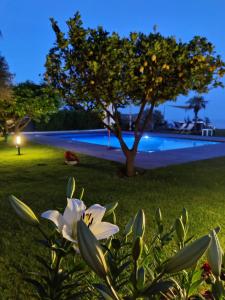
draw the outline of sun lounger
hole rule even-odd
[[[179,132],[182,132],[184,129],[185,131],[185,129],[188,125],[189,124],[185,123],[181,125],[178,129]]]
[[[184,128],[182,132],[188,133],[192,131],[195,125],[194,123],[191,123],[187,125],[188,126]]]

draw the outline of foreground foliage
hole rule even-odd
[[[97,204],[86,210],[82,200],[73,199],[75,188],[75,180],[70,178],[67,188],[67,199],[68,203],[63,215],[56,211],[47,211],[41,216],[54,222],[56,226],[49,237],[45,232],[42,223],[32,210],[25,204],[14,196],[10,196],[10,202],[17,214],[30,225],[34,226],[41,232],[43,239],[37,241],[48,250],[48,261],[36,254],[36,258],[43,268],[42,272],[32,272],[24,279],[36,287],[40,299],[92,299],[101,297],[108,300],[131,299],[210,299],[223,299],[225,295],[223,280],[223,253],[217,235],[220,230],[219,226],[202,237],[194,240],[189,233],[189,221],[187,209],[183,209],[182,213],[169,228],[165,226],[160,208],[155,211],[155,221],[156,227],[150,243],[145,243],[145,215],[143,210],[139,210],[120,233],[119,237],[109,237],[118,231],[118,226],[105,222],[100,223],[103,216],[111,219],[116,224],[116,217],[115,210],[118,203],[107,204],[105,208]],[[200,269],[197,262],[205,253],[209,262]],[[107,238],[105,243],[100,244],[98,240]],[[168,245],[172,244],[173,251],[168,251]],[[93,274],[89,272],[87,266],[92,270]],[[205,284],[209,286],[200,288]],[[84,197],[82,192],[80,198]]]
[[[27,271],[39,269],[38,263],[33,258],[33,254],[39,253],[44,259],[47,254],[37,243],[30,242],[35,238],[41,239],[35,227],[26,226],[14,214],[8,202],[8,197],[10,193],[25,201],[38,214],[49,209],[62,209],[66,207],[65,190],[65,183],[69,176],[74,176],[77,182],[76,195],[81,195],[81,188],[85,187],[86,192],[83,199],[88,207],[97,202],[103,205],[108,202],[118,201],[119,205],[116,212],[118,225],[122,231],[130,216],[135,215],[138,207],[143,207],[146,215],[145,242],[149,244],[154,233],[154,218],[148,216],[153,216],[157,206],[161,208],[166,226],[170,226],[185,206],[188,210],[191,218],[189,231],[196,237],[203,235],[211,228],[220,225],[221,229],[220,239],[223,249],[225,244],[225,239],[223,234],[225,227],[223,212],[225,208],[224,196],[225,192],[225,158],[220,158],[146,171],[143,175],[133,178],[119,177],[116,173],[121,164],[79,154],[80,164],[75,167],[70,167],[64,164],[64,150],[37,144],[26,143],[22,136],[22,156],[18,156],[14,145],[0,141],[0,153],[1,157],[0,172],[1,179],[0,184],[0,208],[1,212],[0,223],[0,299],[36,300],[31,294],[31,286],[22,280]],[[48,232],[50,224],[44,228]]]

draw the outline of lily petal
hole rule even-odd
[[[106,209],[106,208],[98,204],[94,204],[85,211],[85,215],[91,214],[91,218],[93,218],[93,220],[92,224],[94,225],[96,223],[102,222],[101,221],[105,213]]]
[[[99,222],[101,223],[97,223],[91,226],[90,225],[90,229],[95,236],[98,240],[105,239],[115,234],[119,231],[119,227],[116,225],[106,222]]]
[[[72,236],[72,231],[71,227],[67,226],[69,225],[64,225],[62,229],[62,234],[64,238],[72,242],[73,243],[77,244],[77,242]]]
[[[42,217],[46,219],[51,220],[57,227],[59,231],[61,231],[64,224],[64,219],[62,215],[56,210],[49,210],[41,214]]]
[[[86,207],[82,201],[78,199],[67,199],[67,206],[64,212],[63,217],[65,221],[68,225],[72,226],[73,223],[79,221],[81,218],[82,214],[84,211]]]

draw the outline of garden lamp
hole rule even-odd
[[[16,137],[16,146],[18,153],[18,155],[21,155],[20,149],[21,147],[21,137],[22,136],[18,135]]]

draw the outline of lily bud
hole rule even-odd
[[[12,194],[9,198],[10,203],[13,208],[19,217],[25,221],[32,225],[38,225],[39,223],[39,221],[35,214],[31,209],[31,208],[14,196]]]
[[[77,224],[77,232],[78,244],[81,255],[82,256],[84,260],[95,273],[100,277],[104,279],[105,279],[108,273],[108,269],[103,252],[101,248],[100,244],[88,227],[81,219]]]
[[[75,179],[73,177],[69,177],[69,179],[67,185],[67,193],[66,191],[67,198],[72,199],[73,197],[73,195],[75,191]]]
[[[210,235],[212,240],[210,245],[207,251],[207,259],[210,266],[212,270],[212,273],[217,277],[219,277],[221,273],[222,259],[223,254],[218,237],[214,230],[213,230]]]
[[[177,218],[175,222],[175,228],[178,240],[179,240],[179,242],[183,243],[184,241],[185,235],[185,231],[183,223],[181,219],[179,218]]]
[[[184,247],[184,248],[177,252],[177,254],[167,261],[164,266],[164,272],[167,273],[175,273],[180,271],[191,267],[197,263],[197,262],[205,252],[209,246],[211,241],[211,239],[210,235],[205,235],[188,245]]]
[[[182,220],[184,227],[186,227],[188,223],[188,213],[186,209],[187,208],[183,208],[182,213]]]
[[[143,237],[145,229],[145,215],[143,210],[141,210],[143,209],[139,210],[135,218],[135,220],[133,226],[134,239],[135,241],[137,237]]]
[[[156,220],[158,227],[162,222],[162,216],[160,208],[157,208],[155,214],[155,220]]]
[[[132,253],[134,261],[138,261],[138,260],[141,256],[143,248],[143,239],[141,237],[137,237],[137,238],[133,246]]]

